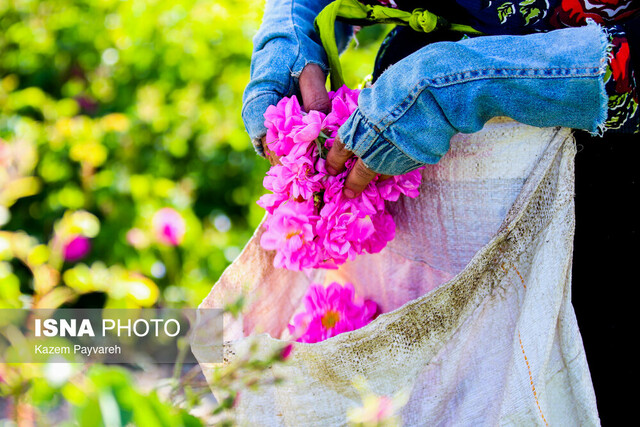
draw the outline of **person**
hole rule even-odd
[[[334,174],[342,169],[347,158],[356,154],[360,159],[347,179],[345,194],[354,198],[377,173],[399,174],[429,163],[436,163],[448,148],[448,141],[453,133],[478,131],[491,116],[505,115],[527,124],[539,126],[565,126],[597,133],[605,129],[621,129],[626,132],[638,132],[637,95],[632,75],[631,59],[640,55],[629,55],[629,47],[638,45],[627,41],[625,31],[636,34],[638,25],[628,24],[626,28],[612,27],[606,32],[599,28],[584,26],[589,18],[605,24],[638,16],[638,1],[619,1],[615,8],[609,3],[592,14],[571,9],[570,1],[550,2],[534,2],[529,0],[521,3],[518,14],[502,7],[514,3],[459,1],[456,8],[444,7],[440,13],[455,16],[460,23],[465,21],[486,34],[518,34],[517,36],[479,37],[452,43],[433,43],[410,54],[383,73],[373,87],[363,90],[359,101],[360,107],[340,130],[340,142],[329,152],[328,163]],[[255,143],[266,133],[261,114],[279,99],[299,91],[305,108],[323,110],[329,106],[325,89],[326,56],[313,28],[313,19],[327,2],[296,1],[289,7],[282,7],[280,2],[270,2],[265,11],[265,21],[256,37],[251,69],[251,80],[245,92],[242,115],[248,131]],[[482,75],[457,78],[452,82],[424,84],[420,87],[413,86],[438,73],[451,77],[460,69],[473,72],[478,66]],[[415,136],[419,132],[429,133],[431,141],[427,144]],[[431,118],[426,126],[417,126],[430,108]],[[410,8],[421,2],[398,2],[398,6]],[[601,84],[606,84],[609,99],[605,98]],[[287,20],[296,23],[287,34]],[[539,32],[565,26],[563,31]],[[395,116],[380,114],[394,110]],[[489,70],[500,69],[501,76]],[[485,101],[482,105],[468,101]],[[344,37],[344,27],[338,31]],[[444,113],[437,121],[434,116]]]
[[[459,0],[452,2],[431,2],[412,0],[397,0],[390,6],[409,11],[422,6],[452,22],[469,25],[485,35],[468,37],[449,31],[421,34],[408,27],[396,27],[383,42],[374,67],[373,84],[361,92],[357,109],[339,131],[339,137],[327,156],[327,170],[334,175],[343,171],[345,162],[354,155],[359,159],[345,181],[345,197],[355,197],[378,174],[401,174],[426,164],[436,163],[448,151],[450,137],[459,132],[470,133],[480,130],[491,117],[507,116],[526,124],[537,126],[562,126],[580,130],[578,140],[583,141],[587,132],[609,138],[616,133],[635,143],[640,129],[640,113],[636,78],[640,69],[640,2],[636,0],[528,0],[521,1]],[[250,82],[245,90],[242,113],[246,128],[258,153],[277,161],[264,144],[264,110],[285,96],[298,95],[305,109],[326,111],[330,107],[325,85],[328,68],[327,57],[312,22],[329,1],[295,0],[273,0],[267,3],[262,25],[254,40]],[[616,412],[615,379],[606,379],[615,363],[610,356],[601,357],[595,350],[604,344],[601,333],[609,329],[600,317],[610,315],[610,325],[621,305],[602,308],[600,291],[579,289],[584,293],[574,303],[582,331],[597,398],[601,420],[613,420]],[[578,171],[590,176],[578,179],[577,242],[581,240],[581,218],[587,218],[586,212],[603,203],[602,193],[582,192],[581,180],[595,180],[593,170],[604,187],[617,188],[618,162],[624,160],[629,167],[626,183],[638,179],[633,156],[608,156],[608,163],[599,154],[600,147],[581,164],[578,159]],[[612,265],[616,263],[615,252],[585,254],[588,250],[576,250],[575,278],[587,279],[594,265]],[[621,222],[614,205],[603,211],[611,221],[601,223],[614,228],[601,235],[625,236],[636,227],[633,217]],[[345,45],[351,30],[347,25],[337,24],[336,35],[339,47]],[[596,277],[604,280],[612,269],[602,268],[603,273]],[[592,319],[597,306],[600,323]],[[618,272],[617,280],[624,283],[624,277]],[[628,145],[615,151],[629,150]],[[630,252],[624,259],[634,258]]]

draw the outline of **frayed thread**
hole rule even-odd
[[[601,103],[595,131],[589,131],[590,135],[593,136],[602,137],[606,130],[606,123],[608,118],[609,100],[605,85],[605,77],[610,63],[613,58],[613,51],[614,47],[611,36],[607,31],[606,28],[600,25],[590,18],[586,20],[588,26],[594,26],[598,28],[600,32],[600,43],[602,54],[599,66],[600,68],[599,73],[601,77],[599,82],[600,86]]]
[[[319,66],[321,68],[325,75],[329,75],[330,69],[324,64],[322,62],[310,60],[305,60],[305,63],[303,67],[298,71],[294,71],[290,69],[290,73],[291,77],[298,79],[304,70],[305,67],[310,64],[314,64]]]
[[[262,136],[251,139],[252,140],[252,144],[256,153],[260,156],[264,158],[266,158],[266,156],[262,142]]]

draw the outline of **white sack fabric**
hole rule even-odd
[[[436,165],[425,168],[420,197],[389,204],[397,225],[396,238],[379,254],[363,255],[333,271],[314,271],[311,275],[272,268],[272,256],[259,246],[260,228],[237,259],[223,274],[201,306],[216,309],[244,294],[248,299],[248,310],[240,320],[225,319],[225,357],[230,360],[248,349],[248,336],[257,335],[262,349],[281,347],[287,328],[310,283],[352,282],[358,295],[375,300],[385,312],[366,327],[314,344],[296,343],[287,363],[265,372],[265,376],[276,374],[288,378],[283,384],[241,393],[237,408],[238,424],[257,426],[345,426],[347,409],[361,405],[359,395],[351,381],[361,374],[375,393],[390,396],[407,388],[410,398],[401,411],[403,426],[535,425],[586,426],[599,424],[594,395],[584,350],[571,303],[571,269],[574,223],[574,141],[568,128],[533,128],[505,119],[496,119],[476,134],[454,136],[450,152]],[[201,362],[205,375],[214,366]],[[207,349],[194,349],[197,356]]]

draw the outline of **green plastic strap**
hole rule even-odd
[[[366,5],[357,0],[335,0],[324,8],[315,19],[315,27],[320,37],[323,46],[327,54],[330,68],[330,78],[332,90],[336,90],[344,85],[335,36],[335,23],[337,19],[352,25],[363,26],[378,24],[392,24],[408,26],[416,31],[428,33],[435,30],[444,29],[478,35],[483,34],[467,25],[451,24],[444,19],[424,9],[416,9],[410,12],[378,5]]]

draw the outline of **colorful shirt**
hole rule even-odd
[[[487,34],[523,34],[538,31],[548,31],[554,29],[566,27],[573,27],[585,25],[587,19],[592,19],[597,23],[609,26],[624,21],[640,11],[640,3],[636,0],[514,0],[510,1],[500,0],[457,0],[453,2],[438,2],[431,0],[395,0],[397,7],[406,10],[411,10],[417,8],[424,8],[457,22],[471,25],[475,28]]]
[[[640,1],[636,0],[459,0],[453,2],[437,2],[429,0],[395,0],[394,6],[408,11],[417,8],[425,8],[455,23],[467,24],[488,35],[515,34],[524,34],[585,25],[590,20],[607,27],[611,45],[611,54],[608,71],[605,77],[606,90],[609,97],[609,115],[606,125],[607,129],[628,133],[640,133],[640,116],[638,86],[634,70],[640,75],[640,39],[631,41],[635,51],[633,55],[629,42],[630,36],[627,30],[620,25],[634,19],[633,28],[640,27]]]

